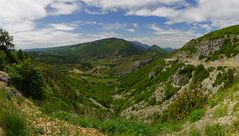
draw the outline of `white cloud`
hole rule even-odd
[[[239,20],[239,1],[237,0],[197,0],[197,5],[193,6],[188,3],[188,4],[183,3],[179,3],[172,6],[159,5],[155,5],[155,7],[149,7],[145,6],[141,8],[127,10],[126,15],[148,16],[156,16],[165,18],[168,20],[165,24],[185,23],[189,23],[190,24],[208,22],[212,26],[203,26],[206,30],[210,30],[209,27],[219,27],[219,28],[227,26],[232,25],[238,24]],[[180,7],[180,5],[185,8],[177,8],[178,6]]]
[[[210,26],[205,25],[201,27],[206,30],[210,30],[209,27],[219,27],[219,28],[231,25],[237,24],[239,21],[239,0],[196,0],[196,5],[192,5],[192,4],[183,0],[137,0],[137,2],[134,0],[123,0],[119,1],[111,0],[80,0],[91,6],[99,7],[103,11],[116,11],[119,9],[123,9],[126,15],[149,16],[156,16],[165,18],[168,20],[166,24],[185,23],[195,23],[210,22]]]
[[[79,0],[0,0],[0,26],[10,32],[10,34],[14,36],[16,46],[25,48],[27,46],[31,47],[35,43],[37,44],[38,42],[44,45],[44,41],[50,44],[52,43],[47,41],[58,41],[64,37],[66,41],[68,41],[73,38],[74,39],[75,34],[66,33],[58,30],[74,30],[73,26],[66,25],[62,24],[52,24],[52,29],[46,28],[49,30],[43,29],[38,29],[36,25],[37,20],[41,19],[50,15],[63,15],[70,14],[80,9]],[[49,40],[53,38],[55,40]],[[66,34],[66,36],[62,35]],[[61,35],[62,37],[58,36]],[[52,34],[52,36],[49,35]]]
[[[51,15],[61,15],[70,14],[78,10],[79,10],[79,0],[1,0],[0,3],[0,26],[12,32],[13,33],[20,31],[26,31],[35,28],[35,21],[48,16]]]
[[[134,28],[138,28],[139,27],[138,23],[135,23],[133,24]]]
[[[56,30],[69,31],[76,29],[74,28],[78,26],[74,24],[73,24],[50,24],[52,25],[48,25]]]
[[[123,24],[118,22],[116,23],[109,24],[105,24],[101,25],[105,28],[103,29],[110,30],[121,30],[131,32],[135,32],[135,28],[138,27],[136,24],[133,24],[132,27],[127,24]]]
[[[195,22],[200,22],[207,21],[211,22],[219,27],[222,27],[234,24],[239,22],[239,1],[237,0],[198,0],[198,2],[197,6],[193,7],[189,7],[185,9],[181,10],[179,10],[179,13],[175,16],[171,18],[170,19],[169,23],[173,23],[188,22],[188,23]],[[220,21],[220,22],[217,21],[221,20]]]
[[[139,40],[146,43],[156,44],[162,47],[170,47],[177,48],[182,47],[185,43],[194,38],[198,37],[201,34],[198,34],[193,31],[185,31],[173,29],[165,29],[161,28],[155,24],[151,24],[147,26],[150,29],[154,31],[154,35],[150,37],[144,37]]]
[[[80,5],[79,1],[75,1],[69,0],[68,1],[64,0],[62,1],[56,1],[50,4],[49,5],[49,6],[52,10],[48,13],[51,15],[67,15],[79,10],[80,10]]]
[[[161,4],[167,5],[171,5],[177,3],[183,2],[186,0],[136,0],[138,1],[132,0],[121,0],[117,1],[113,0],[80,0],[91,6],[95,6],[101,8],[105,10],[109,10],[113,11],[119,9],[135,9],[144,7],[153,6],[158,4],[163,5]]]
[[[96,34],[88,34],[76,33],[72,32],[55,30],[56,29],[51,28],[47,27],[49,28],[30,30],[32,31],[18,32],[15,37],[15,42],[17,42],[18,43],[17,48],[25,49],[34,48],[54,47],[59,46],[70,45],[74,44],[83,43],[110,37],[117,37],[118,35],[114,33],[110,32],[111,33],[105,33],[107,32]]]
[[[164,7],[160,7],[156,9],[144,8],[135,10],[131,10],[126,13],[126,15],[130,15],[145,16],[151,16],[166,17],[173,17],[178,14],[178,11],[171,8]]]

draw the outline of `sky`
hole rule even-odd
[[[14,38],[14,42],[17,49],[43,48],[50,47],[69,45],[87,42],[105,38],[113,37],[122,38],[131,41],[138,41],[150,45],[154,44],[163,47],[180,48],[188,41],[211,31],[228,26],[237,24],[239,21],[239,0],[0,0],[0,27],[8,31]]]

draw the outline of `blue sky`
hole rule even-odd
[[[14,36],[16,47],[25,49],[30,48],[39,48],[68,45],[92,41],[104,38],[115,37],[121,38],[132,41],[137,41],[151,45],[155,44],[164,47],[180,48],[189,40],[200,36],[210,31],[231,25],[237,24],[239,20],[239,0],[122,0],[118,1],[114,0],[20,0],[0,0],[0,26],[7,30]]]

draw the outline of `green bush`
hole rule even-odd
[[[165,95],[166,99],[168,99],[172,97],[177,91],[177,88],[174,88],[171,84],[167,84],[165,88]]]
[[[191,78],[192,77],[192,73],[194,69],[194,66],[192,65],[188,65],[186,66],[178,72],[180,75],[184,75],[188,78]]]
[[[5,65],[6,65],[7,61],[6,63],[6,54],[2,51],[0,51],[0,69],[3,70]]]
[[[190,129],[190,136],[201,136],[200,132],[198,132],[200,131],[196,129],[192,129],[191,131]]]
[[[12,80],[13,85],[23,93],[26,97],[30,97],[33,99],[39,100],[43,99],[44,94],[43,90],[44,86],[44,81],[43,76],[39,69],[36,67],[31,63],[28,61],[27,61],[22,64],[15,66],[11,74]]]
[[[198,65],[195,70],[194,73],[192,80],[192,84],[191,82],[190,88],[194,88],[198,85],[206,78],[209,76],[209,70],[205,69],[203,65]]]
[[[217,107],[213,113],[213,117],[216,118],[218,118],[223,117],[227,115],[227,108],[229,107],[225,106],[219,105],[219,107]]]
[[[222,84],[220,83],[224,83],[224,88],[228,87],[229,86],[233,83],[234,79],[234,76],[235,70],[231,69],[228,69],[227,73],[223,68],[219,74],[218,72],[216,79],[213,84],[213,86],[216,86]]]
[[[207,136],[224,136],[225,134],[223,130],[223,127],[217,124],[218,125],[210,125],[206,126],[205,131]]]
[[[17,111],[2,111],[0,114],[0,123],[4,128],[4,129],[6,136],[28,136],[29,134],[29,132],[27,126],[26,121],[23,116],[17,113],[15,112]]]
[[[193,92],[189,91],[185,91],[185,92],[179,95],[178,94],[178,98],[172,102],[172,103],[164,113],[161,118],[161,119],[165,121],[174,120],[181,120],[187,118],[191,111],[196,110],[194,109],[199,109],[201,108],[206,104],[207,98],[203,93],[202,91],[196,90]]]
[[[189,118],[189,122],[192,123],[200,119],[201,119],[201,116],[202,118],[205,114],[205,111],[202,109],[195,109],[197,110],[194,110],[190,113]]]

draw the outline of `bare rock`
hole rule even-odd
[[[223,39],[219,39],[215,40],[207,40],[202,42],[199,47],[197,51],[197,55],[200,56],[207,56],[212,53],[220,49],[221,46],[223,45],[224,41]]]
[[[2,71],[0,71],[0,81],[3,82],[8,85],[10,84],[10,78],[8,74]]]

